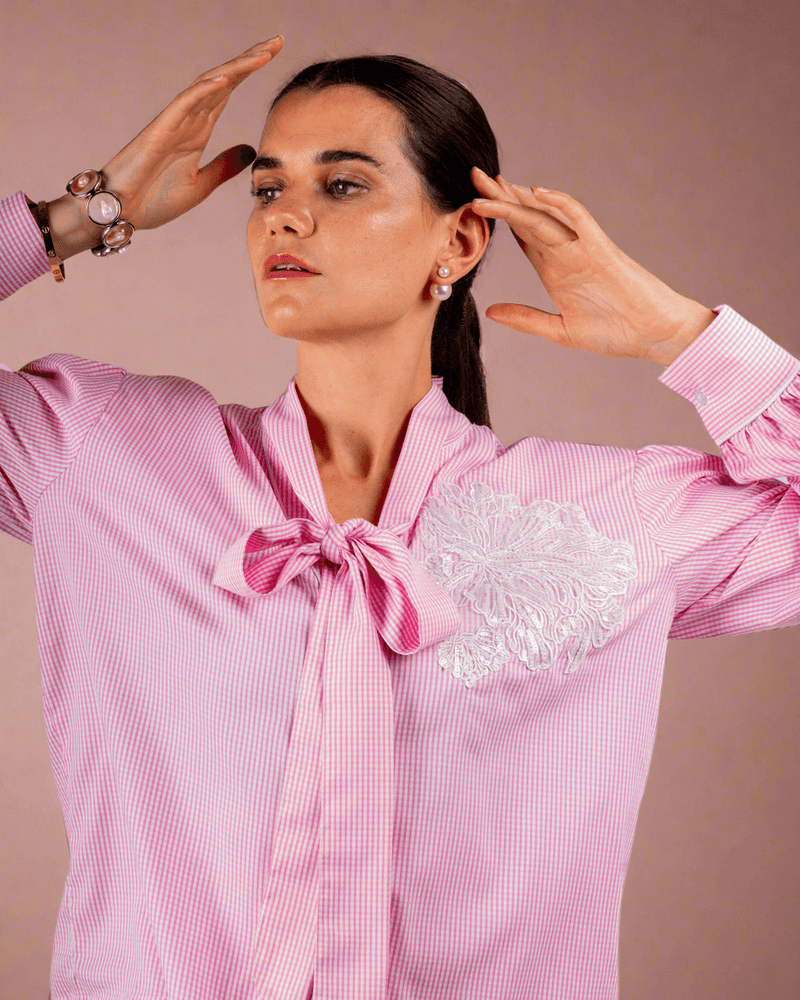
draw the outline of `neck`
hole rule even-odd
[[[321,344],[298,340],[296,390],[307,419],[309,434],[318,468],[344,481],[372,485],[390,477],[398,461],[410,415],[414,407],[431,389],[430,337],[422,341],[389,336]]]

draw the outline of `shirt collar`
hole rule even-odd
[[[452,407],[443,390],[443,377],[433,377],[428,393],[413,407],[401,450],[377,526],[389,528],[403,539],[413,523],[437,473],[475,427],[464,414]],[[261,418],[266,452],[279,461],[286,480],[312,519],[323,525],[331,523],[304,412],[297,393],[296,376],[291,379],[285,393],[264,410]],[[284,478],[274,484],[279,494]],[[278,496],[286,510],[288,498]]]

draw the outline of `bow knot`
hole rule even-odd
[[[345,525],[335,524],[327,530],[322,539],[321,544],[321,556],[332,563],[339,565],[345,562],[345,551],[347,547],[347,540],[349,532],[343,529],[352,522],[345,522]]]
[[[229,547],[218,564],[214,577],[214,584],[244,597],[264,597],[281,589],[302,572],[324,559],[338,566],[349,562],[356,575],[360,575],[374,624],[384,641],[397,653],[408,654],[442,640],[456,631],[460,624],[460,614],[450,595],[430,578],[421,565],[393,532],[360,518],[324,527],[309,519],[295,518],[285,522],[249,529]]]

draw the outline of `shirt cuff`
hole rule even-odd
[[[33,280],[50,271],[43,239],[38,227],[28,206],[25,193],[21,191],[0,201],[0,298],[5,298]]]
[[[725,303],[714,308],[718,316],[659,376],[659,381],[694,404],[707,430],[719,446],[758,417],[785,391],[800,371],[800,361]]]

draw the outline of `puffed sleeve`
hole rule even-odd
[[[30,362],[17,372],[0,363],[0,529],[31,544],[33,520],[36,505],[42,493],[75,460],[89,433],[109,404],[127,372],[122,368],[61,353],[54,353]]]
[[[694,403],[722,458],[680,446],[652,445],[636,451],[634,494],[647,530],[669,562],[676,578],[676,604],[669,638],[696,638],[800,626],[800,361],[727,305],[716,306],[717,318],[662,374],[658,380]]]

